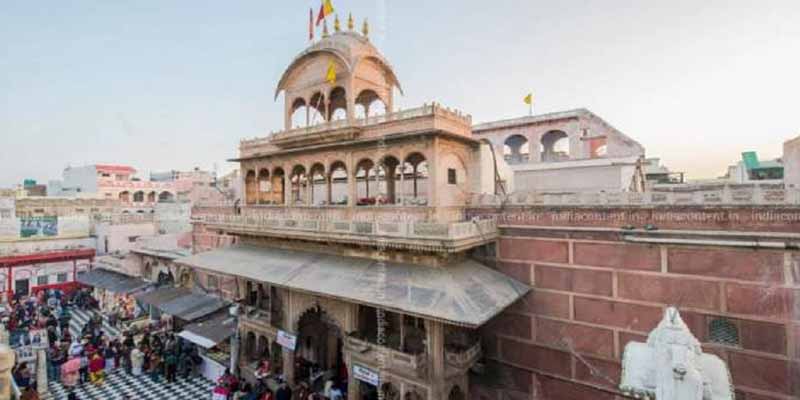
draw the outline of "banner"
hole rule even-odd
[[[291,351],[295,351],[297,338],[296,336],[282,330],[279,330],[277,334],[276,340],[278,344],[287,349]]]
[[[54,237],[58,236],[58,217],[54,216],[40,216],[30,217],[20,217],[20,238],[47,237]]]
[[[379,374],[375,371],[357,364],[353,364],[353,374],[354,378],[377,387],[380,382]]]

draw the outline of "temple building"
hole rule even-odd
[[[402,111],[394,110],[394,90],[402,90],[394,70],[363,33],[338,31],[313,43],[292,61],[279,81],[275,95],[285,94],[285,130],[263,138],[242,141],[237,159],[244,181],[244,200],[227,214],[207,215],[195,228],[235,238],[235,245],[175,260],[178,283],[243,304],[238,323],[241,348],[238,366],[245,376],[252,376],[256,361],[269,358],[290,384],[304,382],[319,390],[327,380],[346,382],[348,400],[380,392],[388,399],[464,399],[469,397],[469,372],[483,355],[478,329],[526,294],[530,287],[473,259],[469,254],[489,251],[499,235],[494,219],[466,217],[467,200],[480,193],[494,194],[501,178],[490,146],[473,136],[471,116],[433,103]]]

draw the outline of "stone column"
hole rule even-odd
[[[41,349],[36,350],[37,354],[37,368],[36,372],[37,386],[37,391],[41,399],[49,398],[48,382],[47,369],[47,357],[45,349]]]
[[[426,327],[428,342],[428,350],[429,374],[432,392],[432,399],[445,399],[447,395],[444,386],[445,378],[444,333],[444,325],[439,321],[426,320]]]
[[[0,345],[0,399],[11,399],[12,369],[15,363],[15,353],[5,342]]]

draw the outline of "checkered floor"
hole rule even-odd
[[[123,371],[117,371],[107,376],[103,385],[99,386],[89,383],[76,386],[76,393],[81,400],[197,400],[210,399],[213,387],[211,382],[202,377],[197,377],[187,380],[179,377],[175,383],[166,383],[161,376],[158,382],[154,382],[146,375],[136,377],[127,374]],[[60,383],[50,382],[50,391],[53,399],[57,400],[66,399],[68,392]]]
[[[76,308],[70,308],[71,317],[69,326],[70,334],[74,337],[80,337],[80,333],[88,320],[98,314],[98,312],[94,310],[83,310]],[[116,337],[120,335],[120,331],[117,329],[110,326],[107,321],[103,320],[102,330],[107,337]]]

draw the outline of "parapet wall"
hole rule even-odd
[[[470,216],[496,218],[500,234],[495,251],[486,253],[486,262],[533,287],[532,293],[482,328],[488,371],[472,381],[474,398],[571,400],[580,399],[614,400],[623,398],[617,388],[620,379],[622,354],[628,341],[643,341],[660,319],[666,306],[677,306],[693,334],[701,341],[705,351],[719,355],[730,369],[738,400],[797,399],[800,395],[800,225],[800,210],[795,193],[777,187],[723,187],[719,203],[707,203],[707,191],[667,192],[665,202],[660,194],[526,195],[503,199],[483,195],[480,204],[468,210]],[[764,204],[738,201],[731,193],[741,190]],[[623,204],[621,199],[638,199],[642,201]]]

